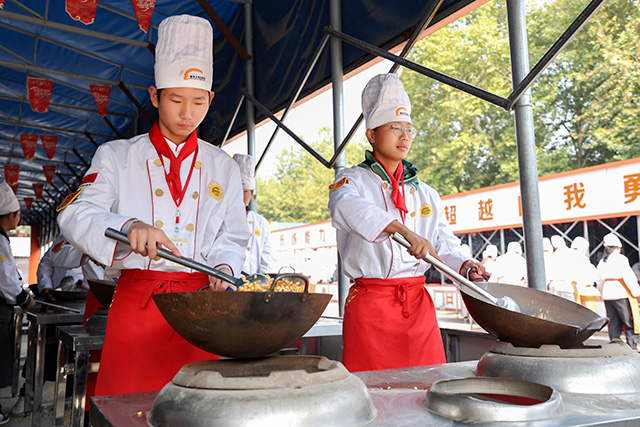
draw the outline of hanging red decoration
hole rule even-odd
[[[20,139],[24,154],[25,158],[30,159],[34,159],[37,144],[38,136],[37,134],[21,134]]]
[[[79,21],[87,25],[94,23],[96,11],[98,0],[65,0],[65,10],[73,20]]]
[[[24,201],[27,209],[29,212],[31,209],[32,204],[34,199],[31,197],[24,197]]]
[[[53,159],[55,155],[56,148],[57,142],[57,135],[43,134],[39,134],[40,138],[42,141],[46,154],[49,159]]]
[[[93,85],[89,85],[96,104],[101,117],[105,117],[110,96],[111,86]]]
[[[4,167],[5,181],[11,186],[17,184],[19,179],[20,166],[16,164],[5,164]]]
[[[47,112],[48,110],[51,96],[53,80],[47,79],[40,79],[28,77],[28,90],[29,102],[32,110],[41,113]]]
[[[148,28],[150,24],[151,17],[157,0],[131,0],[134,8],[135,13],[139,26],[142,31],[147,32]]]
[[[42,198],[42,194],[44,186],[44,184],[42,183],[33,183],[32,186],[34,191],[35,197],[36,200],[40,200]]]
[[[51,185],[56,169],[56,165],[43,165],[43,170],[47,181],[49,185]]]

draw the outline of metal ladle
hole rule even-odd
[[[245,278],[236,278],[213,268],[188,258],[176,256],[168,250],[157,247],[157,252],[158,256],[165,259],[225,281],[234,285],[238,288],[242,287],[245,283],[269,283],[269,279],[263,274],[253,274]],[[105,236],[130,246],[130,242],[126,234],[108,227],[105,231]],[[228,288],[227,290],[232,290]]]
[[[487,292],[474,283],[446,265],[429,253],[427,253],[423,259],[434,266],[440,271],[456,282],[460,285],[465,286],[486,299],[496,306],[515,312],[521,312],[520,307],[514,299],[508,296],[497,298]],[[402,236],[398,234],[392,234],[392,239],[409,250],[411,244]]]

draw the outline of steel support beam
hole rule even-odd
[[[150,115],[133,95],[128,89],[124,82],[119,82],[117,85],[123,92],[132,102],[136,107],[141,114],[152,124],[155,123],[153,119]],[[145,89],[148,90],[148,88]]]
[[[254,15],[253,3],[249,2],[244,5],[245,33],[245,46],[247,57],[245,60],[245,67],[246,95],[253,97],[255,94],[255,63],[253,58],[254,40],[253,21]],[[246,120],[247,151],[255,160],[256,156],[255,129],[255,108],[253,103],[245,102]],[[257,204],[254,198],[249,203],[250,208],[257,211]]]
[[[66,109],[85,112],[98,114],[97,108],[87,108],[55,103],[50,102],[49,106],[52,111],[59,111],[59,109]],[[25,104],[29,103],[28,99],[24,97],[10,96],[0,94],[0,99],[18,102]],[[121,117],[130,119],[134,119],[137,117],[134,115],[124,114],[111,111],[107,111],[106,115],[117,117]],[[60,111],[61,113],[66,114],[64,111]]]
[[[215,11],[211,5],[205,0],[197,0],[200,5],[205,12],[214,23],[221,33],[245,63],[252,59],[252,48],[245,50],[224,22]],[[246,19],[246,9],[248,5],[252,9],[252,2],[247,2],[245,5],[245,17]],[[250,27],[245,19],[245,31]],[[251,9],[251,15],[253,12]]]
[[[542,241],[543,236],[539,196],[538,176],[532,103],[530,90],[526,90],[514,106],[517,149],[523,217],[523,227],[525,238],[525,252],[527,263],[527,282],[529,287],[543,291],[547,291],[543,248]],[[517,88],[529,71],[525,0],[507,0],[507,10],[513,87]]]

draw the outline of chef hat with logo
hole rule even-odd
[[[242,181],[243,190],[255,190],[255,182],[254,178],[255,164],[254,158],[250,155],[238,154],[234,154],[233,158],[237,163],[239,167]]]
[[[157,89],[170,88],[196,88],[211,91],[213,80],[213,33],[211,25],[206,19],[188,15],[169,16],[161,22],[158,29],[158,40],[155,51],[156,56],[155,69],[155,80]]]
[[[18,211],[20,207],[18,200],[12,189],[4,179],[0,179],[0,215],[4,215],[10,213]]]
[[[604,246],[617,247],[622,247],[622,244],[619,238],[615,235],[611,233],[605,235],[603,239]]]
[[[400,80],[396,74],[381,74],[374,77],[368,82],[363,91],[361,101],[364,118],[367,129],[374,129],[382,125],[393,122],[412,122],[411,117],[411,107],[410,100]]]

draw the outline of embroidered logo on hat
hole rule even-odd
[[[398,107],[400,108],[396,109],[396,116],[400,116],[402,115],[408,117],[409,117],[409,113],[408,113],[406,108],[404,107]]]
[[[206,76],[205,78],[204,73],[201,69],[197,68],[191,68],[185,71],[183,79],[186,80],[195,80],[206,81]],[[192,73],[200,73],[200,75],[194,74]]]

